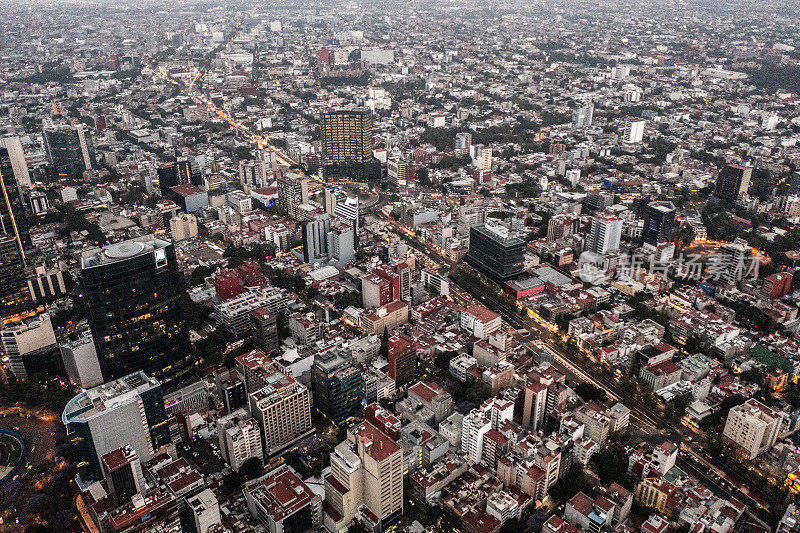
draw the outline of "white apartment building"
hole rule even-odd
[[[781,418],[777,411],[752,398],[744,403],[731,409],[729,413],[723,433],[725,439],[740,448],[746,457],[752,459],[767,451],[776,443],[781,423]]]
[[[592,220],[591,230],[587,246],[588,251],[601,255],[618,250],[622,233],[623,221],[615,216],[607,213],[604,213],[599,215]]]
[[[645,120],[626,120],[623,136],[623,142],[627,144],[634,144],[642,142],[645,128]]]
[[[217,429],[220,452],[228,463],[234,470],[238,471],[246,460],[254,457],[263,462],[263,451],[258,423],[248,415],[246,410],[242,409],[217,420]]]

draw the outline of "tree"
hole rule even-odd
[[[605,391],[590,383],[582,383],[572,388],[584,402],[590,402],[603,403],[606,399],[606,395]]]
[[[601,481],[601,485],[606,486],[615,482],[628,489],[633,490],[635,482],[627,475],[628,458],[624,448],[620,445],[614,444],[594,454],[591,461],[593,469]]]
[[[491,397],[492,391],[490,386],[481,380],[477,380],[470,386],[467,392],[467,396],[468,400],[477,405],[481,404],[486,400]]]
[[[244,461],[240,467],[239,471],[246,480],[252,480],[260,477],[263,472],[263,467],[262,463],[260,459],[255,457],[251,457]]]
[[[416,178],[422,186],[431,186],[432,183],[430,179],[429,173],[429,169],[425,167],[422,167],[416,170]]]
[[[510,518],[504,523],[500,529],[500,533],[519,533],[525,529],[525,523],[518,518]]]
[[[184,295],[184,304],[187,322],[187,324],[191,330],[199,331],[205,328],[208,323],[208,319],[212,311],[211,308],[193,301],[186,295]]]
[[[551,496],[557,501],[564,502],[568,500],[579,492],[583,492],[591,497],[595,491],[594,486],[587,477],[582,467],[577,466],[573,466],[571,472],[557,481],[549,490]]]
[[[335,306],[340,309],[345,309],[348,307],[361,307],[362,303],[360,294],[356,291],[344,291],[334,295],[333,297]]]
[[[218,265],[214,265],[208,266],[200,265],[193,270],[191,274],[191,285],[194,286],[202,284],[205,280],[205,278],[211,275],[218,269]]]
[[[456,351],[448,350],[450,351],[445,351],[438,354],[435,359],[435,363],[437,367],[442,370],[448,370],[450,360],[458,355]]]

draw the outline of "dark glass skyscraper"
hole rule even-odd
[[[88,128],[83,124],[72,126],[55,126],[44,128],[43,137],[48,159],[55,169],[60,179],[68,179],[79,180],[83,178],[83,172],[92,169],[95,164],[95,155],[91,137],[88,132]]]
[[[735,204],[740,197],[747,193],[749,187],[753,168],[731,163],[721,170],[716,182],[714,196],[717,198],[728,201]]]
[[[526,243],[521,238],[510,236],[508,230],[501,226],[480,225],[470,228],[470,242],[468,254],[468,262],[486,275],[498,282],[504,282],[520,276],[524,271],[524,254]]]
[[[16,314],[29,299],[26,289],[25,254],[25,248],[31,245],[22,199],[14,173],[8,151],[0,146],[0,318]]]
[[[161,386],[157,380],[141,372],[137,372],[80,393],[68,402],[62,415],[62,421],[66,428],[73,456],[77,464],[80,483],[87,485],[103,478],[101,456],[125,446],[131,446],[141,461],[148,462],[159,448],[170,443],[171,439]]]
[[[668,241],[674,224],[675,212],[676,208],[672,202],[666,201],[658,201],[648,204],[642,235],[642,242],[650,245],[656,247],[660,241]]]
[[[373,117],[370,109],[364,108],[344,108],[321,113],[321,136],[324,164],[323,170],[325,177],[346,177],[361,178],[368,177],[372,155],[372,139]]]
[[[89,312],[89,321],[97,351],[99,363],[104,380],[110,381],[140,370],[157,378],[167,389],[177,384],[192,370],[191,350],[182,299],[182,285],[172,243],[160,240],[151,235],[107,246],[101,251],[89,252],[82,257],[81,272],[82,284]]]
[[[25,266],[16,241],[12,236],[0,234],[0,318],[8,317],[14,315],[23,308],[25,303],[30,301],[27,290]]]
[[[0,173],[2,177],[0,181],[0,233],[15,238],[20,254],[24,260],[24,248],[30,245],[30,240],[23,202],[15,177],[8,151],[0,146]]]
[[[157,172],[159,179],[159,186],[162,196],[167,196],[169,189],[174,186],[190,184],[190,183],[199,187],[203,184],[203,179],[199,167],[193,168],[193,164],[186,157],[181,157],[174,161],[165,163],[158,168]]]
[[[364,393],[361,373],[355,368],[352,356],[327,351],[315,355],[312,377],[315,407],[333,422],[338,424],[352,416],[361,416]]]

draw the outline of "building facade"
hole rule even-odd
[[[102,479],[101,458],[107,453],[127,445],[131,446],[140,460],[147,462],[157,449],[170,443],[171,438],[160,384],[157,380],[139,371],[80,393],[67,403],[62,418],[73,455],[78,467],[78,476],[81,483],[89,484]]]
[[[151,235],[107,246],[103,250],[86,252],[81,261],[81,277],[89,313],[89,322],[104,380],[110,381],[140,370],[158,379],[166,388],[186,377],[193,368],[192,354],[182,297],[182,279],[178,269],[173,245]]]

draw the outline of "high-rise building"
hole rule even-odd
[[[324,519],[327,530],[340,531],[349,525],[358,513],[361,506],[365,506],[369,513],[365,515],[382,530],[401,518],[403,511],[403,450],[400,445],[370,422],[366,421],[348,432],[348,438],[337,446],[331,456],[331,473],[325,477],[326,506]]]
[[[357,197],[348,197],[343,201],[335,203],[334,214],[341,219],[345,221],[353,227],[356,235],[356,246],[357,244],[357,236],[360,225],[359,224],[359,202]]]
[[[96,164],[93,144],[86,125],[82,124],[72,125],[47,126],[43,132],[44,143],[48,159],[55,169],[60,179],[68,179],[79,180],[83,178],[83,173],[88,170],[92,170]]]
[[[456,134],[454,141],[454,150],[461,155],[468,154],[470,150],[472,143],[472,137],[471,133],[467,132],[460,132]]]
[[[81,336],[74,340],[69,340],[59,345],[62,361],[70,381],[74,384],[86,389],[102,384],[103,380],[93,339],[89,332],[85,331]]]
[[[627,120],[625,124],[623,135],[623,142],[627,144],[634,144],[641,143],[643,139],[645,126],[645,120]]]
[[[779,299],[790,292],[793,280],[793,274],[789,272],[779,272],[771,275],[764,279],[761,294],[765,297],[771,299]]]
[[[291,377],[283,374],[271,364],[262,374],[263,386],[249,394],[249,411],[259,424],[265,457],[271,456],[305,436],[314,429],[311,423],[311,402],[308,388]]]
[[[317,215],[314,220],[305,223],[302,228],[304,262],[309,263],[329,263],[341,268],[355,259],[354,232],[352,226],[337,217],[332,217],[326,213]]]
[[[458,232],[463,235],[469,234],[470,229],[472,226],[485,224],[487,216],[487,209],[480,205],[470,204],[458,207]]]
[[[364,488],[363,493],[365,505],[381,522],[384,528],[402,517],[403,507],[403,455],[401,447],[369,422],[365,422],[358,428],[356,441],[358,453],[364,470]]]
[[[170,218],[169,223],[171,236],[174,242],[178,242],[189,239],[196,238],[198,235],[198,230],[197,219],[195,215],[188,213],[183,214]]]
[[[140,460],[132,446],[128,444],[105,454],[100,458],[105,478],[117,504],[122,505],[129,503],[134,496],[141,493],[146,486]]]
[[[588,103],[588,104],[574,110],[572,118],[572,127],[575,129],[585,128],[592,125],[594,108],[592,103]]]
[[[408,186],[409,165],[407,161],[403,159],[394,158],[387,161],[387,183],[396,189],[403,190]]]
[[[6,137],[0,139],[0,147],[7,150],[13,172],[16,182],[19,187],[31,187],[31,183],[28,166],[25,157],[24,150],[20,141],[19,137]]]
[[[720,173],[716,182],[714,196],[719,199],[726,200],[734,204],[739,200],[739,198],[747,193],[749,187],[752,174],[752,167],[735,164],[729,164]]]
[[[353,521],[359,507],[363,504],[364,474],[363,464],[359,456],[354,442],[346,440],[336,446],[330,456],[331,472],[325,476],[325,500],[326,504],[324,520],[327,531],[341,531]]]
[[[281,465],[260,478],[246,483],[244,489],[245,500],[249,511],[253,517],[257,519],[266,533],[304,533],[318,530],[321,525],[322,507],[321,498],[310,489],[289,465]]]
[[[250,314],[251,327],[253,332],[253,336],[256,346],[266,354],[272,354],[278,351],[279,343],[277,328],[277,321],[275,313],[270,312],[265,306],[252,310]]]
[[[198,165],[194,164],[186,157],[180,157],[173,161],[162,164],[157,170],[157,174],[159,179],[159,186],[162,196],[167,196],[170,188],[181,185],[191,184],[200,187],[203,183],[202,173]]]
[[[196,495],[186,499],[186,503],[192,514],[195,533],[208,533],[212,531],[216,531],[215,526],[221,526],[222,523],[218,501],[211,489],[206,489]]]
[[[15,315],[25,308],[30,302],[29,294],[26,283],[27,278],[24,260],[17,241],[13,236],[0,233],[0,318],[7,318]]]
[[[261,188],[266,186],[268,182],[267,171],[267,166],[266,162],[261,160],[249,161],[242,161],[239,162],[239,173],[240,183],[244,186],[255,188]]]
[[[20,179],[16,174],[10,154],[7,149],[0,147],[0,236],[10,236],[15,240],[22,260],[25,260],[25,248],[31,245],[25,213],[24,205],[18,184]]]
[[[325,262],[328,258],[327,236],[331,229],[331,220],[329,215],[326,214],[322,215],[317,215],[315,219],[307,222],[302,226],[303,248],[303,259],[305,263]]]
[[[324,192],[325,212],[330,215],[334,215],[338,202],[338,200],[334,190],[328,187],[325,187]]]
[[[416,349],[410,339],[404,335],[390,337],[389,341],[387,358],[388,362],[388,376],[395,381],[395,386],[398,389],[416,381],[418,377],[419,362]]]
[[[548,392],[548,388],[544,383],[533,381],[526,386],[525,393],[523,415],[522,421],[523,425],[529,426],[535,431],[543,424],[546,411],[546,407]]]
[[[87,485],[102,479],[101,458],[109,452],[130,445],[140,460],[147,462],[159,448],[170,443],[171,438],[160,384],[157,380],[139,371],[80,393],[68,402],[62,416],[73,455],[78,467],[79,482]]]
[[[218,440],[220,452],[227,462],[234,470],[238,471],[247,459],[255,458],[263,462],[263,451],[259,426],[256,420],[252,418],[243,409],[217,419],[217,426]]]
[[[316,409],[336,424],[340,423],[351,417],[361,415],[364,393],[361,372],[355,367],[355,363],[352,357],[344,353],[339,353],[334,350],[329,350],[316,354],[312,370],[312,380],[314,391],[314,401]]]
[[[352,226],[347,222],[338,218],[334,218],[331,223],[331,228],[327,235],[328,263],[337,267],[342,268],[355,259],[355,232]]]
[[[715,277],[727,284],[734,285],[743,280],[747,272],[749,266],[747,262],[752,250],[745,240],[737,239],[730,243],[725,243],[719,247],[717,255],[715,259],[716,263],[712,267],[713,272],[711,277]]]
[[[520,276],[524,271],[524,253],[526,245],[525,241],[518,237],[512,236],[507,228],[496,224],[487,224],[478,226],[473,226],[470,230],[470,241],[468,255],[468,262],[484,274],[498,282],[504,282]]]
[[[368,172],[367,165],[372,157],[372,135],[373,121],[372,112],[367,108],[344,108],[321,113],[321,129],[323,160],[324,165],[323,170],[325,177],[351,177],[359,179],[366,177]]]
[[[5,355],[9,361],[8,367],[17,379],[26,379],[35,374],[45,374],[54,372],[56,368],[56,354],[58,350],[56,338],[49,316],[46,313],[8,325],[0,331],[0,340]]]
[[[734,444],[746,459],[753,459],[772,448],[776,442],[780,432],[781,418],[778,412],[755,399],[752,398],[743,403],[730,409],[723,432],[723,440]]]
[[[656,201],[648,204],[644,225],[642,232],[642,239],[643,243],[656,247],[659,242],[668,241],[673,227],[676,208],[672,202],[666,201]]]
[[[149,235],[107,246],[103,249],[85,253],[81,261],[81,279],[89,314],[89,323],[97,350],[98,358],[104,379],[110,381],[140,370],[158,379],[167,388],[185,378],[193,368],[192,354],[182,298],[182,280],[177,265],[173,244]]]
[[[461,446],[461,450],[465,454],[474,462],[479,462],[483,455],[483,442],[485,434],[492,429],[492,423],[486,412],[479,409],[474,409],[464,417],[462,421]]]
[[[564,214],[560,214],[554,216],[549,219],[548,224],[547,242],[551,242],[574,235],[580,230],[580,217]]]
[[[587,245],[587,250],[596,254],[602,255],[619,249],[623,223],[621,219],[611,214],[603,213],[593,218],[589,237]]]
[[[298,174],[291,173],[286,176],[278,178],[277,183],[278,208],[294,220],[300,220],[301,216],[299,206],[308,203],[308,181]]]

